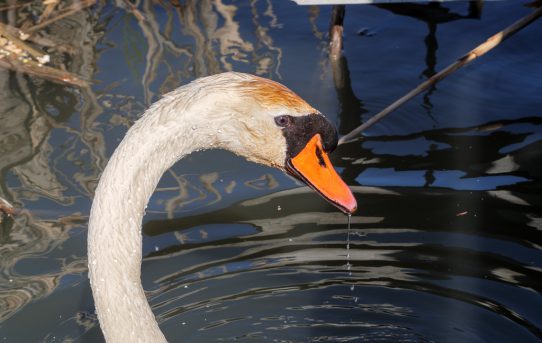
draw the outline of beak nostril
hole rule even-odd
[[[322,150],[317,146],[315,150],[316,157],[317,157],[319,165],[324,168],[327,168],[327,166],[322,154]]]

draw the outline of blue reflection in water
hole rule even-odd
[[[432,184],[433,187],[441,187],[459,190],[492,190],[504,185],[513,185],[518,183],[530,181],[528,178],[507,175],[499,176],[483,176],[472,178],[464,178],[467,173],[455,170],[445,171],[433,171],[433,176],[435,179]],[[427,171],[397,171],[391,168],[368,168],[355,180],[360,184],[370,186],[390,186],[413,187],[422,187],[425,183],[424,177]]]
[[[401,141],[400,140],[388,142],[384,141],[367,141],[362,144],[363,148],[370,150],[375,154],[380,155],[386,155],[386,154],[398,156],[407,156],[412,155],[426,157],[429,151],[435,151],[452,147],[450,145],[426,139],[425,137],[418,137],[414,139]]]

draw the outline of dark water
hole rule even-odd
[[[191,155],[165,174],[147,209],[144,226],[143,283],[161,327],[170,341],[208,342],[217,341],[336,342],[385,341],[460,342],[532,342],[542,340],[542,105],[541,22],[536,22],[489,53],[399,109],[367,131],[363,140],[340,146],[331,159],[358,198],[359,210],[352,218],[348,262],[346,256],[347,218],[310,191],[276,170],[252,164],[227,152],[209,151]],[[70,70],[93,81],[91,89],[79,90],[0,69],[0,195],[22,209],[18,216],[0,223],[0,339],[7,342],[102,341],[86,273],[86,225],[96,180],[117,143],[142,110],[160,94],[200,76],[227,70],[250,72],[278,80],[293,89],[328,116],[344,134],[496,32],[532,11],[520,1],[486,2],[480,12],[466,2],[426,5],[348,6],[346,10],[344,58],[332,64],[327,57],[327,35],[330,7],[298,7],[287,1],[216,1],[185,1],[176,6],[143,1],[138,8],[147,20],[140,22],[127,10],[104,4],[79,13],[69,20],[71,36],[64,38],[80,50],[69,62]]]

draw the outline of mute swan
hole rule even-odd
[[[152,105],[130,129],[112,156],[100,179],[90,213],[88,232],[89,276],[99,322],[107,342],[166,342],[165,338],[159,327],[145,296],[140,277],[142,257],[142,244],[141,225],[145,207],[163,173],[179,159],[192,152],[209,148],[223,148],[245,157],[249,160],[281,169],[302,180],[345,213],[353,213],[357,205],[352,193],[332,167],[327,155],[337,145],[337,133],[331,124],[316,110],[287,88],[278,83],[248,74],[230,72],[198,79],[171,92]]]

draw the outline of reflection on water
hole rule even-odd
[[[361,209],[353,218],[347,271],[347,219],[306,188],[277,171],[257,166],[223,151],[193,153],[165,174],[149,204],[144,227],[143,282],[154,311],[170,341],[244,340],[293,342],[320,341],[536,341],[542,338],[541,298],[542,238],[541,186],[542,138],[540,47],[531,44],[541,32],[537,22],[476,63],[405,106],[370,129],[364,139],[340,146],[331,158],[355,193]],[[415,5],[347,6],[344,57],[329,62],[325,44],[330,7],[297,7],[293,2],[204,0],[162,3],[143,1],[136,6],[100,4],[49,26],[46,34],[62,42],[69,71],[94,82],[90,89],[75,89],[0,69],[0,196],[22,209],[18,216],[0,221],[0,338],[9,342],[75,340],[85,342],[101,341],[86,274],[86,224],[96,181],[117,143],[146,106],[163,93],[198,76],[229,70],[245,71],[280,80],[291,87],[336,122],[342,135],[486,38],[529,11],[513,1],[487,2],[482,10],[473,2]],[[0,11],[1,20],[15,26],[28,7],[15,7]]]

